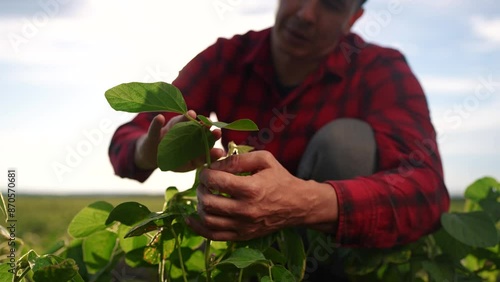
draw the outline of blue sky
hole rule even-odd
[[[114,176],[107,155],[107,147],[114,129],[134,115],[114,112],[104,99],[104,91],[120,83],[132,81],[172,81],[184,64],[219,37],[228,37],[251,29],[258,30],[272,25],[277,2],[268,0],[248,1],[224,0],[205,1],[187,0],[163,1],[99,0],[81,1],[65,0],[0,1],[0,94],[3,111],[0,117],[0,170],[18,169],[20,192],[69,194],[84,193],[134,193],[157,194],[172,184],[184,189],[191,185],[193,175],[156,172],[143,184]],[[500,179],[500,8],[494,0],[468,1],[460,0],[422,1],[400,0],[368,0],[364,17],[353,29],[368,41],[402,50],[427,93],[433,121],[438,131],[447,185],[452,194],[461,195],[468,184],[486,174]],[[0,182],[5,187],[6,179]]]

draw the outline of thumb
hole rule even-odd
[[[158,114],[160,115],[155,116],[151,123],[149,128],[148,131],[148,139],[157,141],[158,140],[160,139],[161,135],[161,130],[165,123],[165,118],[162,114]]]

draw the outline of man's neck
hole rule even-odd
[[[309,59],[311,60],[300,59],[294,58],[288,55],[278,51],[273,50],[272,55],[274,66],[282,86],[295,86],[301,84],[305,80],[307,76],[318,68],[320,61]]]

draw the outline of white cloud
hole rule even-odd
[[[480,51],[487,51],[498,50],[500,47],[500,17],[492,18],[488,18],[481,16],[474,16],[469,19],[474,35],[481,41],[479,42],[474,42],[470,44],[475,50]]]
[[[425,91],[429,95],[463,95],[463,93],[473,93],[476,87],[479,83],[478,81],[470,78],[450,77],[423,76],[422,76],[421,75],[420,81]]]
[[[442,135],[445,136],[452,134],[461,133],[473,134],[473,132],[480,130],[485,131],[500,132],[500,113],[498,110],[500,106],[500,101],[493,93],[490,97],[483,100],[478,99],[472,95],[467,96],[461,101],[438,106],[431,106],[432,119],[435,126]]]
[[[30,65],[31,75],[27,76],[25,70],[13,70],[10,74],[9,81],[31,82],[37,85],[57,84],[62,82],[66,84],[81,85],[82,80],[105,81],[121,81],[132,76],[137,80],[145,76],[145,67],[154,68],[160,66],[162,70],[176,73],[194,56],[215,41],[217,37],[227,37],[253,29],[262,29],[273,23],[273,14],[247,15],[247,11],[254,9],[260,11],[270,9],[261,5],[256,6],[239,4],[221,12],[210,2],[201,3],[194,0],[174,1],[150,1],[149,6],[137,1],[94,1],[89,1],[78,17],[70,18],[49,17],[47,22],[42,25],[26,18],[8,18],[0,19],[0,33],[7,35],[0,40],[0,63]],[[31,33],[26,32],[29,26],[34,26]]]

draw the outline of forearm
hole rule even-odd
[[[334,186],[338,196],[338,229],[336,234],[337,242],[345,246],[370,247],[385,248],[412,242],[438,228],[441,214],[449,209],[449,197],[441,175],[428,168],[411,168],[403,174],[395,170],[391,172],[382,172],[372,176],[352,180],[334,181],[329,182]]]

